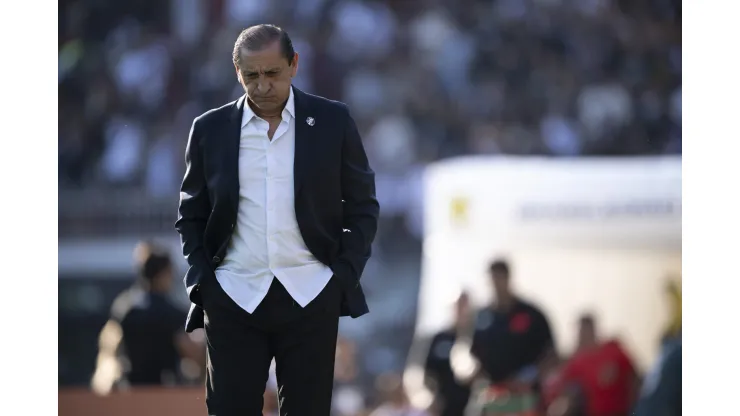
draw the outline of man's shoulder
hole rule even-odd
[[[213,108],[207,111],[195,118],[195,123],[204,124],[210,124],[214,122],[224,121],[229,117],[233,108],[237,103],[239,99],[237,99],[216,108]]]
[[[300,93],[306,101],[306,105],[311,108],[318,111],[327,111],[348,114],[349,110],[348,106],[343,102],[312,94],[301,91]]]

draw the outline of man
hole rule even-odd
[[[463,415],[470,396],[470,389],[468,385],[462,383],[455,378],[450,361],[451,350],[457,339],[459,333],[467,329],[470,318],[470,302],[467,293],[462,293],[455,303],[455,318],[452,326],[434,335],[425,361],[425,378],[435,395],[437,402],[434,406],[440,416],[458,416]]]
[[[183,311],[176,307],[167,297],[173,281],[173,266],[170,256],[165,250],[150,243],[140,243],[135,250],[135,259],[138,277],[136,284],[118,296],[113,303],[111,310],[111,318],[101,331],[98,364],[93,381],[93,388],[98,392],[107,393],[119,380],[131,385],[159,385],[178,383],[180,363],[182,358],[189,358],[199,362],[202,357],[202,346],[191,340],[182,328]],[[126,361],[127,365],[121,365],[121,360]]]
[[[207,405],[210,416],[260,415],[271,360],[275,358],[281,415],[330,415],[336,340],[339,315],[357,317],[369,312],[360,282],[376,231],[379,206],[375,196],[374,172],[370,168],[357,128],[345,104],[304,93],[290,84],[298,69],[299,58],[286,31],[271,25],[259,25],[245,29],[235,42],[233,58],[237,78],[246,93],[239,99],[194,119],[186,151],[186,172],[182,184],[177,229],[181,236],[184,254],[190,267],[184,279],[192,305],[186,325],[188,332],[205,325],[208,344]]]
[[[489,269],[495,291],[495,301],[491,306],[482,310],[477,316],[471,349],[471,353],[478,361],[483,375],[494,384],[521,382],[528,384],[535,383],[537,376],[537,366],[553,349],[553,339],[549,324],[545,316],[538,308],[515,295],[510,288],[510,269],[507,261],[497,260],[492,263]]]
[[[599,339],[594,317],[590,315],[583,315],[579,321],[579,337],[577,350],[573,356],[564,366],[560,375],[560,382],[563,389],[575,387],[582,395],[585,416],[627,416],[630,412],[636,395],[638,383],[634,365],[621,346],[616,340],[607,340],[603,341]]]

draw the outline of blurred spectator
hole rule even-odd
[[[680,279],[669,277],[665,288],[665,292],[669,308],[669,321],[661,337],[661,351],[657,361],[644,380],[637,405],[634,412],[634,416],[680,416],[682,411],[682,297]]]
[[[573,356],[564,366],[560,375],[560,381],[562,388],[567,389],[574,387],[582,393],[583,407],[583,416],[628,416],[633,406],[638,386],[638,381],[632,361],[625,352],[617,340],[601,340],[598,335],[595,319],[590,315],[583,315],[579,321],[579,336],[577,350]]]
[[[428,412],[415,408],[410,404],[403,387],[400,376],[396,374],[381,374],[376,380],[376,389],[378,393],[378,397],[381,404],[369,415],[371,416],[431,416]]]
[[[551,353],[554,347],[553,336],[547,319],[541,310],[532,304],[523,300],[512,291],[510,283],[511,275],[508,263],[503,260],[496,260],[491,264],[489,271],[495,291],[494,303],[479,312],[476,319],[471,349],[471,353],[480,364],[481,375],[494,384],[506,383],[517,384],[534,384],[537,378],[539,363]]]
[[[471,392],[469,386],[455,379],[450,362],[450,353],[459,333],[469,327],[471,315],[468,293],[462,293],[455,303],[455,318],[453,326],[434,335],[425,362],[425,378],[429,388],[434,394],[436,401],[433,406],[438,416],[461,416],[466,408]]]
[[[680,339],[676,339],[665,344],[659,360],[645,379],[639,400],[633,416],[680,416],[682,412],[682,343]]]
[[[194,341],[185,332],[182,324],[185,314],[167,298],[173,279],[172,261],[168,253],[153,244],[143,243],[138,245],[134,253],[139,279],[132,287],[119,295],[112,305],[110,319],[101,332],[98,365],[93,381],[93,388],[100,393],[107,393],[118,383],[134,386],[145,385],[172,385],[200,375],[205,356],[204,346]],[[181,362],[189,359],[189,364]]]

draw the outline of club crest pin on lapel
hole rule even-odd
[[[306,119],[306,123],[310,126],[313,126],[315,123],[315,119],[313,117],[309,117]]]

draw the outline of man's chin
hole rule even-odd
[[[267,100],[262,100],[258,101],[252,100],[252,102],[257,108],[261,110],[266,111],[274,110],[279,107],[278,102],[279,101]]]

